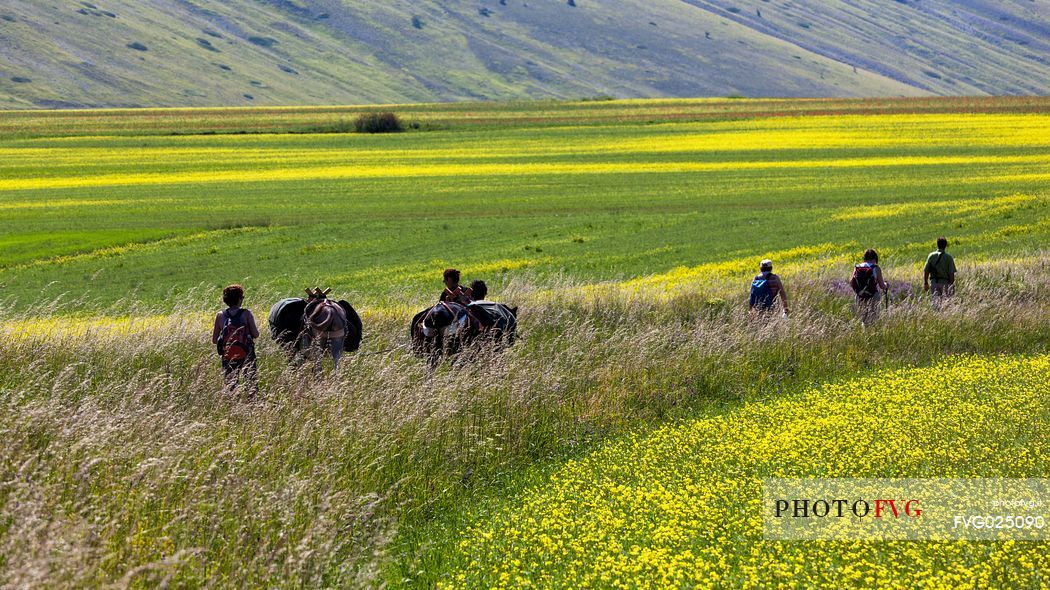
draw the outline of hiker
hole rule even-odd
[[[473,280],[470,285],[469,290],[471,294],[472,301],[481,303],[484,302],[488,292],[486,283],[482,280]]]
[[[463,305],[469,304],[473,299],[470,288],[465,289],[459,284],[461,275],[459,270],[452,268],[448,268],[443,272],[443,277],[445,288],[440,297],[438,302],[454,302]]]
[[[934,308],[940,309],[945,300],[953,295],[955,290],[955,279],[957,270],[952,256],[945,252],[949,241],[943,236],[936,240],[936,250],[928,255],[924,268],[924,292],[932,292]]]
[[[773,264],[771,260],[765,259],[760,262],[760,273],[752,280],[749,301],[749,308],[753,313],[764,315],[773,311],[776,300],[779,296],[783,306],[783,317],[787,319],[789,312],[788,301],[784,287],[780,277],[772,272]]]
[[[870,248],[864,252],[862,264],[856,264],[849,283],[857,298],[857,310],[863,324],[868,325],[878,317],[879,309],[879,304],[889,289],[888,284],[884,281],[881,269],[878,264],[878,255],[875,250]]]
[[[253,315],[250,310],[241,307],[244,299],[244,290],[241,285],[233,284],[223,289],[222,300],[228,307],[216,315],[213,331],[213,341],[222,360],[225,388],[229,391],[234,391],[243,377],[248,390],[249,400],[257,391],[257,371],[254,341],[260,335]]]
[[[495,303],[485,299],[487,295],[487,284],[482,280],[473,280],[470,285],[469,290],[471,294],[471,301],[467,306],[468,310],[480,323],[485,330],[495,324],[495,319],[488,310],[492,307]]]
[[[311,295],[304,312],[304,317],[311,346],[317,354],[316,370],[320,373],[321,369],[321,360],[325,352],[330,352],[334,363],[334,370],[337,370],[343,349],[349,326],[347,313],[338,302],[327,299],[327,295],[331,289],[324,291],[317,288]]]

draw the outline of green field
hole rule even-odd
[[[161,306],[183,302],[190,287],[217,288],[234,280],[296,293],[305,284],[328,284],[360,304],[394,304],[434,290],[447,264],[500,285],[523,272],[538,279],[564,274],[586,281],[626,278],[736,259],[772,256],[801,247],[815,249],[810,258],[849,258],[870,245],[882,248],[889,265],[915,266],[938,234],[951,235],[961,256],[983,257],[1035,248],[1047,242],[1050,124],[1046,101],[1024,99],[962,103],[921,101],[882,104],[892,114],[761,118],[771,111],[852,112],[860,103],[736,101],[602,103],[494,114],[491,107],[437,111],[407,108],[412,118],[439,122],[447,130],[393,135],[281,134],[162,136],[101,135],[167,119],[168,112],[119,113],[86,132],[100,135],[0,140],[0,208],[6,222],[0,232],[0,279],[8,296],[30,304],[41,291],[87,299],[101,306],[127,297]],[[20,133],[75,127],[82,116],[72,113],[18,127]],[[589,115],[606,124],[549,124],[543,117],[581,120]],[[223,119],[189,120],[187,128],[219,127]],[[280,127],[284,111],[266,113],[265,126]],[[310,111],[286,113],[301,125]],[[724,120],[673,123],[720,114]],[[957,114],[960,107],[994,114]],[[0,115],[3,124],[24,114]]]
[[[398,135],[338,133],[361,109],[0,112],[0,458],[0,585],[70,587],[309,587],[667,586],[913,585],[1042,587],[1049,567],[1038,543],[914,543],[899,553],[876,543],[826,544],[822,561],[808,563],[792,548],[763,541],[750,509],[760,476],[1048,477],[1045,365],[1050,343],[1046,248],[1050,234],[1050,99],[1020,98],[856,101],[719,100],[390,106],[412,126]],[[365,342],[335,375],[293,371],[267,338],[260,342],[260,396],[252,403],[221,391],[219,368],[205,328],[229,282],[242,282],[258,318],[276,300],[309,285],[330,286],[365,318]],[[489,282],[496,298],[521,307],[521,342],[506,353],[433,369],[404,350],[408,318],[440,291],[440,272],[450,264]],[[877,324],[861,330],[842,282],[866,247],[877,247],[896,298]],[[767,324],[747,319],[747,284],[762,257],[772,257],[792,296],[792,320]],[[921,263],[938,235],[947,235],[961,272],[958,297],[941,312],[921,295]],[[838,464],[830,455],[876,439],[903,453]],[[687,506],[710,500],[711,489],[737,498],[700,519]],[[922,411],[879,414],[889,403]]]

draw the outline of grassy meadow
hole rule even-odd
[[[857,584],[1046,585],[1048,564],[1034,545],[911,543],[905,552],[914,577],[900,577],[899,552],[876,543],[828,544],[821,562],[805,563],[795,549],[763,541],[752,516],[729,518],[717,534],[707,534],[687,508],[718,490],[735,498],[704,519],[747,512],[760,476],[1047,476],[1047,394],[1042,381],[1050,335],[1046,248],[1050,234],[1050,99],[1012,98],[851,101],[698,100],[395,106],[409,130],[388,136],[340,133],[363,108],[0,112],[0,437],[0,585],[74,587],[596,586]],[[328,286],[363,312],[365,343],[333,376],[292,371],[265,335],[260,343],[260,396],[252,403],[221,391],[218,364],[206,330],[223,285],[241,281],[260,321],[271,303],[308,285]],[[430,369],[404,350],[408,318],[440,293],[440,271],[450,264],[487,281],[495,298],[521,307],[522,341],[505,354]],[[862,250],[877,247],[895,299],[876,326],[860,330],[844,282]],[[746,314],[746,286],[761,257],[772,257],[792,299],[791,321],[754,322]],[[921,262],[943,233],[960,267],[959,297],[938,313],[921,294]],[[899,449],[919,437],[920,449],[834,465],[827,454],[878,438]],[[924,411],[903,417],[876,411],[886,400]],[[842,421],[844,408],[863,408],[863,421]],[[827,409],[827,420],[808,420],[814,407]],[[869,378],[883,387],[857,390]]]
[[[392,306],[435,290],[443,267],[452,264],[500,286],[524,272],[539,279],[564,274],[583,281],[626,279],[704,265],[760,257],[847,260],[868,245],[879,245],[891,265],[916,265],[936,235],[950,234],[960,255],[974,257],[1031,249],[1047,242],[1047,186],[1050,181],[1050,117],[1028,111],[1047,104],[1028,99],[966,102],[972,110],[985,103],[995,114],[938,114],[928,100],[883,104],[894,115],[849,115],[856,102],[785,103],[784,115],[818,104],[829,116],[763,118],[778,102],[727,101],[598,103],[562,106],[577,119],[591,114],[605,124],[531,124],[557,108],[546,104],[503,115],[508,124],[475,124],[473,112],[462,106],[437,113],[448,130],[399,134],[108,135],[109,127],[94,126],[83,136],[0,138],[0,207],[6,222],[0,232],[0,282],[21,307],[37,301],[43,285],[48,295],[86,299],[98,307],[128,298],[160,307],[214,302],[213,290],[235,280],[297,293],[303,284],[326,283],[355,301]],[[170,114],[125,112],[111,127],[121,133]],[[58,113],[39,133],[77,124],[80,113]],[[729,120],[677,122],[677,117],[702,117],[714,112]],[[280,115],[267,114],[264,124],[280,127]],[[947,100],[945,110],[959,109],[958,101]],[[912,103],[918,113],[899,113]],[[1021,113],[997,112],[1012,105]]]

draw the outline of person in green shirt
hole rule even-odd
[[[946,252],[948,241],[944,236],[937,238],[937,250],[928,255],[924,268],[924,292],[932,292],[937,306],[945,298],[950,297],[954,294],[957,269],[953,257]]]

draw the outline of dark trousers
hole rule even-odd
[[[249,398],[253,396],[257,391],[257,369],[256,356],[253,349],[245,359],[238,361],[232,361],[222,360],[222,365],[224,372],[224,388],[228,391],[232,392],[237,388],[241,380],[243,379]]]
[[[954,294],[954,284],[944,283],[931,283],[931,292],[933,296],[932,300],[934,309],[939,310],[943,308],[948,298],[951,298]]]

